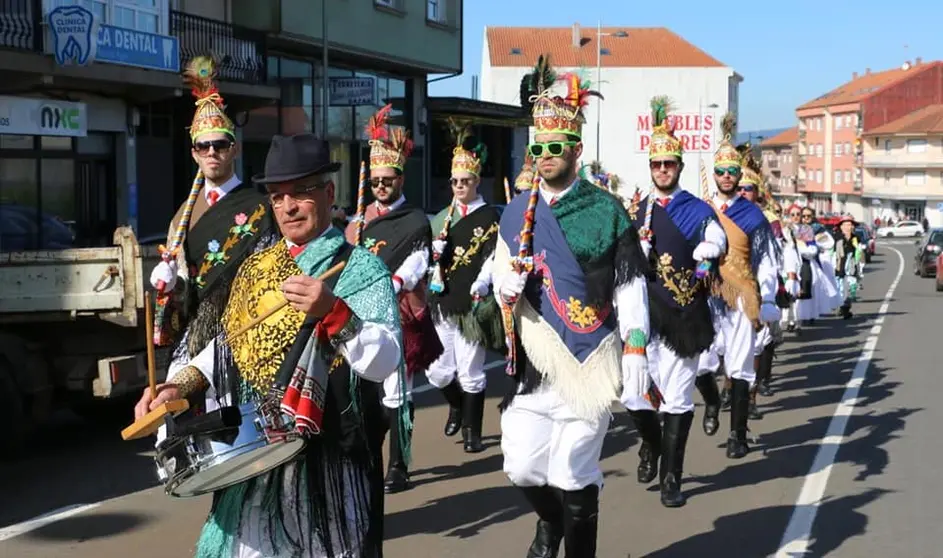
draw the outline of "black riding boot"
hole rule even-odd
[[[450,384],[445,387],[440,389],[449,406],[449,412],[446,424],[444,428],[444,434],[448,437],[453,436],[461,430],[462,418],[463,391],[456,377]]]
[[[558,490],[548,486],[540,486],[536,487],[519,487],[538,516],[535,536],[525,558],[557,558],[559,550],[564,534],[563,524],[564,512],[560,494]]]
[[[485,391],[477,393],[464,393],[463,406],[463,419],[462,434],[464,446],[465,453],[479,453],[485,449],[481,441],[483,417],[485,398]]]
[[[687,502],[681,491],[681,484],[686,444],[694,415],[692,411],[681,414],[665,414],[660,472],[661,502],[663,506],[671,508],[683,506]]]
[[[398,409],[386,409],[389,420],[389,441],[390,445],[389,452],[390,457],[387,474],[384,483],[384,489],[386,493],[391,494],[411,489],[407,463],[404,458],[402,450],[402,436],[406,436],[405,443],[409,443],[411,439],[411,429],[407,430],[401,428]],[[410,423],[414,418],[414,406],[410,401],[409,406]]]
[[[770,386],[771,382],[772,368],[775,350],[773,342],[765,347],[764,351],[761,353],[759,365],[757,373],[757,382],[759,385],[759,394],[765,397],[771,397],[774,393]]]
[[[575,491],[567,491],[563,492],[564,516],[564,545],[566,558],[596,558],[597,535],[598,525],[598,502],[599,488],[594,484],[581,490]]]
[[[756,373],[756,376],[754,380],[754,385],[750,388],[749,393],[748,418],[751,420],[759,420],[763,418],[763,416],[758,409],[756,401],[757,392],[759,388],[760,374],[760,370],[761,356],[754,356],[754,369]]]
[[[630,410],[629,413],[642,441],[638,454],[640,460],[637,471],[637,479],[639,483],[646,484],[651,482],[658,474],[658,461],[661,454],[661,442],[662,438],[661,427],[657,413],[649,410],[635,411]]]
[[[731,403],[731,386],[732,388],[731,379],[729,376],[725,376],[724,385],[720,395],[721,405],[722,410],[729,410]]]
[[[727,441],[726,454],[728,458],[737,459],[744,457],[749,451],[747,443],[747,426],[749,407],[750,388],[747,381],[738,379],[732,381],[731,410],[730,419],[731,431]]]
[[[716,381],[712,374],[705,374],[696,377],[695,385],[702,396],[705,406],[702,424],[704,432],[709,436],[714,436],[719,428],[719,414],[721,405],[720,394],[717,388]]]

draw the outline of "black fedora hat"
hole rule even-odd
[[[265,162],[264,172],[253,177],[252,181],[258,184],[267,184],[287,182],[315,175],[336,172],[341,167],[341,163],[331,161],[329,143],[309,133],[303,133],[289,136],[275,135],[272,140]]]

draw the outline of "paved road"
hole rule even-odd
[[[943,533],[936,525],[936,512],[943,488],[933,471],[940,452],[934,428],[943,422],[943,413],[932,404],[943,388],[943,379],[932,373],[941,336],[933,319],[943,313],[943,296],[934,293],[932,282],[910,274],[911,242],[893,243],[905,258],[903,275],[883,319],[878,316],[886,292],[899,272],[899,256],[884,244],[868,271],[863,297],[852,320],[824,319],[781,348],[776,364],[776,396],[761,400],[765,418],[750,424],[758,442],[745,460],[731,462],[723,456],[723,434],[708,439],[700,429],[700,407],[689,444],[685,481],[689,505],[676,511],[661,508],[656,489],[635,483],[637,437],[625,414],[617,411],[604,451],[605,488],[601,502],[600,558],[717,556],[760,557],[773,555],[862,557],[896,555],[920,558],[940,557]],[[185,501],[166,498],[154,480],[147,445],[120,443],[116,429],[95,431],[73,422],[24,462],[0,466],[0,558],[79,558],[133,554],[137,558],[189,556],[208,507],[208,498]],[[523,556],[536,520],[501,473],[497,411],[490,404],[485,426],[489,450],[476,456],[465,456],[458,445],[440,435],[445,409],[434,391],[420,394],[415,445],[414,490],[387,498],[386,555],[391,558]],[[109,500],[53,522],[21,523],[40,514],[67,507]],[[870,364],[857,361],[878,333]],[[503,382],[498,368],[492,372],[493,386]],[[781,543],[791,543],[794,553],[778,552]],[[796,507],[800,494],[807,505]]]

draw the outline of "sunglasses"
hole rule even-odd
[[[269,193],[269,198],[270,202],[273,207],[280,207],[284,203],[286,196],[300,203],[301,202],[313,201],[315,192],[322,189],[331,184],[330,180],[329,182],[311,184],[306,186],[300,186],[289,192],[285,192]]]
[[[792,217],[798,217],[801,215],[798,213],[790,213],[789,216]]]
[[[802,214],[801,217],[803,218],[807,218],[812,219],[813,217],[813,215],[811,214]]]
[[[223,153],[228,151],[233,146],[233,142],[231,140],[223,139],[219,139],[215,140],[194,142],[193,149],[200,154],[207,154],[212,147],[217,153]]]
[[[580,142],[568,141],[551,141],[553,142],[538,143],[534,143],[528,146],[529,153],[536,158],[542,157],[546,154],[552,157],[557,157],[562,156],[566,148],[575,146]]]
[[[381,186],[385,188],[391,188],[395,185],[396,178],[392,177],[377,177],[375,178],[371,178],[370,181],[371,188],[377,189]]]
[[[714,170],[716,176],[721,177],[725,175],[736,176],[740,174],[741,170],[739,167],[735,167],[731,166],[726,168],[720,167],[715,167]]]
[[[740,188],[742,192],[754,192],[755,190],[754,186],[752,185],[744,185],[746,186],[741,186]]]
[[[649,165],[651,170],[658,170],[662,169],[671,170],[678,168],[678,161],[672,160],[667,160],[663,161],[650,161]]]

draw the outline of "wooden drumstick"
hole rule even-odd
[[[154,323],[152,314],[151,297],[151,293],[147,290],[144,295],[146,334],[148,340],[146,344],[147,366],[148,381],[151,399],[156,399],[157,395],[156,384],[156,367],[155,348],[153,338]]]
[[[288,300],[286,299],[243,326],[227,337],[228,342],[244,334],[251,329],[255,327],[288,305]],[[345,267],[346,263],[342,261],[326,271],[318,277],[318,280],[325,280],[340,272]]]

